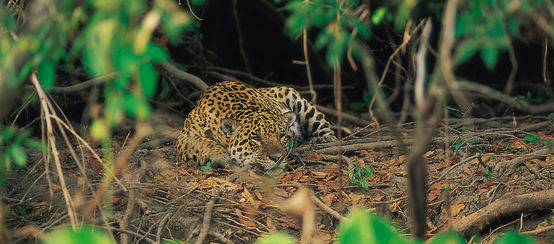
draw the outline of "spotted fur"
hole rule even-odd
[[[306,139],[317,142],[325,142],[337,140],[324,115],[299,94],[295,89],[286,86],[254,89],[240,82],[225,81],[209,87],[200,97],[195,108],[190,112],[184,122],[184,126],[176,144],[177,149],[182,158],[186,160],[193,160],[203,164],[209,161],[216,165],[222,165],[233,163],[238,165],[259,164],[266,169],[274,168],[280,160],[285,157],[289,144],[297,145]]]

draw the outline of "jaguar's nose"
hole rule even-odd
[[[279,153],[276,153],[268,155],[271,160],[275,162],[279,161],[282,158],[283,154]]]

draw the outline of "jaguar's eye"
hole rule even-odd
[[[261,134],[254,134],[254,135],[251,139],[253,142],[259,145],[263,144],[262,143],[262,139],[260,135]]]

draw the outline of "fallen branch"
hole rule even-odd
[[[483,208],[464,218],[454,223],[452,227],[455,231],[459,232],[465,235],[469,235],[480,231],[495,220],[505,216],[516,215],[520,213],[535,210],[554,208],[554,189],[553,189],[518,195],[504,196]]]
[[[533,159],[545,156],[553,152],[553,147],[548,147],[543,149],[535,151],[525,155],[523,155],[513,159],[500,162],[496,163],[493,170],[499,172],[501,175],[501,169],[506,169],[510,167],[510,165],[519,164],[527,161]]]
[[[494,89],[484,85],[475,82],[467,81],[459,81],[458,84],[461,90],[466,91],[472,92],[483,95],[483,97],[496,100],[505,103],[514,108],[518,110],[533,114],[554,112],[554,103],[547,103],[536,105],[529,105],[520,101],[517,98],[509,96]]]
[[[88,88],[93,86],[101,84],[115,77],[117,73],[113,72],[108,74],[90,79],[91,80],[84,81],[77,84],[72,85],[63,87],[54,87],[50,88],[49,93],[64,93],[62,94],[80,91]],[[26,86],[27,89],[33,89],[33,87],[31,86]]]
[[[374,149],[388,147],[393,147],[397,145],[397,141],[392,140],[390,141],[373,142],[367,143],[362,143],[347,145],[343,145],[341,148],[341,152],[355,151],[365,149],[365,150],[370,149]],[[313,151],[324,154],[335,154],[339,151],[336,146],[332,146],[320,149],[314,149],[309,145],[305,145],[294,149],[297,153],[308,151]],[[414,139],[408,139],[404,141],[407,145],[415,141],[413,140]]]
[[[371,122],[345,113],[341,113],[342,118],[356,125],[362,126],[366,126],[372,124]],[[328,108],[320,105],[316,105],[316,108],[322,112],[326,114],[329,114],[334,116],[338,116],[338,112],[334,109]]]
[[[186,81],[194,85],[202,90],[205,90],[208,86],[203,80],[198,77],[186,72],[179,69],[172,64],[168,62],[161,62],[161,67],[166,71],[178,78],[182,80]]]

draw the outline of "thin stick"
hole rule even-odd
[[[187,4],[190,12],[193,17],[200,21],[204,20],[203,19],[197,16],[194,12],[190,3],[190,0],[187,0]]]
[[[235,21],[238,38],[239,50],[240,51],[243,63],[247,72],[251,74],[252,73],[249,64],[246,53],[244,49],[244,43],[240,26],[240,23],[238,13],[236,8],[237,2],[237,0],[233,0],[233,14]]]
[[[206,205],[206,209],[204,213],[203,220],[200,232],[195,244],[200,244],[204,243],[204,241],[208,233],[210,225],[212,212],[216,199],[215,197],[212,197]]]
[[[346,218],[333,209],[326,205],[318,198],[312,193],[311,196],[312,201],[321,209],[335,218],[340,221],[341,221]]]
[[[31,80],[36,89],[41,101],[41,104],[45,118],[47,132],[47,136],[49,143],[51,147],[51,151],[54,158],[55,164],[64,198],[70,219],[73,230],[75,230],[77,226],[77,219],[75,210],[74,205],[69,192],[66,185],[61,164],[54,137],[53,128],[51,119],[51,115],[47,106],[48,101],[47,97],[42,88],[35,73],[32,73]]]
[[[440,54],[439,58],[440,62],[439,66],[449,91],[456,102],[461,109],[463,113],[467,112],[470,108],[470,104],[461,91],[452,69],[451,51],[454,44],[454,36],[456,13],[458,0],[449,0],[446,5],[444,13],[441,38],[442,38],[439,52]]]
[[[115,173],[108,167],[107,167],[99,156],[85,140],[81,137],[73,130],[67,130],[70,132],[80,141],[84,144],[86,148],[90,151],[100,164],[103,166],[107,173],[111,174],[120,187],[125,191],[127,191],[127,189],[115,175]],[[52,116],[50,117],[54,119],[61,123],[64,127],[69,128],[67,124],[58,117],[56,116]]]
[[[316,104],[316,100],[317,94],[314,89],[313,86],[313,81],[311,73],[310,64],[308,56],[308,41],[306,28],[304,28],[303,31],[303,48],[305,63],[306,70],[309,86],[311,97],[311,102],[312,104]],[[305,4],[308,4],[308,0],[305,0]]]
[[[542,72],[543,76],[543,81],[548,84],[550,81],[548,77],[547,76],[547,65],[548,47],[548,38],[545,37],[544,40],[544,48],[543,63],[542,68],[543,68]]]

